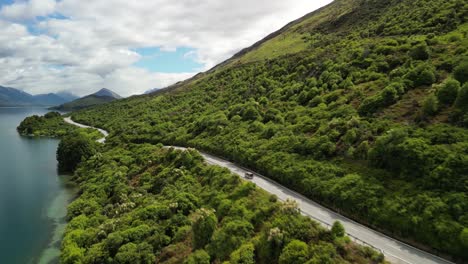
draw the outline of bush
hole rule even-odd
[[[344,237],[346,233],[344,228],[342,224],[338,221],[335,221],[331,229],[331,234],[332,232],[333,237]]]
[[[454,73],[453,73],[456,80],[457,80],[462,84],[468,82],[468,61],[465,61],[461,63],[454,69]]]
[[[417,87],[425,85],[429,85],[433,84],[436,80],[434,69],[430,66],[426,64],[421,64],[416,67],[410,70],[405,76],[406,79],[412,82],[412,87]]]
[[[387,86],[381,93],[382,100],[382,104],[385,106],[391,105],[391,104],[395,103],[398,96],[398,92],[392,84],[391,86]]]
[[[456,99],[460,88],[460,82],[454,79],[449,79],[443,83],[439,88],[437,92],[437,97],[440,103],[447,105],[452,105]]]
[[[379,93],[373,96],[366,98],[362,103],[359,108],[358,112],[362,115],[368,115],[372,114],[376,112],[380,109],[395,103],[398,97],[398,92],[395,88],[395,85],[389,85],[383,90]]]
[[[197,250],[188,257],[187,260],[185,260],[184,264],[210,264],[210,257],[208,253],[206,251],[202,250]]]
[[[468,111],[468,83],[467,83],[460,89],[459,90],[456,101],[455,102],[455,106],[464,113],[467,113]]]
[[[438,101],[437,97],[433,94],[430,95],[430,96],[426,98],[426,99],[423,103],[423,108],[422,108],[424,116],[432,116],[436,114],[438,110]]]
[[[421,44],[412,48],[410,52],[410,56],[415,60],[427,60],[429,57],[429,49],[427,45],[425,44]]]
[[[284,248],[280,256],[279,260],[279,264],[301,264],[305,263],[308,259],[309,253],[307,244],[301,241],[297,240],[293,240]]]

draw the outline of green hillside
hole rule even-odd
[[[77,99],[71,102],[63,104],[59,106],[53,108],[54,110],[67,111],[71,111],[78,110],[94,106],[111,102],[115,100],[116,100],[116,98],[107,96],[102,96],[90,95],[82,98]]]
[[[468,113],[468,2],[461,0],[414,0],[392,1],[370,0],[338,1],[291,24],[210,71],[150,96],[137,97],[72,114],[76,120],[108,129],[111,133],[110,142],[166,144],[190,146],[227,158],[269,176],[273,179],[353,218],[420,247],[462,259],[468,259]]]
[[[197,154],[166,153],[154,146],[158,144],[188,146],[227,158],[261,173],[351,218],[419,247],[464,262],[468,258],[468,3],[464,0],[337,0],[331,4],[292,23],[211,70],[151,95],[130,98],[72,113],[73,120],[109,130],[111,134],[106,144],[104,154],[83,163],[75,176],[81,183],[83,194],[71,207],[69,216],[72,220],[67,229],[62,257],[70,261],[76,256],[85,263],[105,263],[106,257],[121,258],[119,263],[148,255],[148,262],[184,263],[175,256],[191,256],[187,263],[194,263],[208,254],[214,262],[242,263],[241,256],[249,255],[259,263],[289,263],[285,251],[304,249],[305,259],[318,258],[308,263],[379,262],[380,258],[343,246],[344,241],[327,238],[331,234],[314,236],[293,233],[301,227],[287,229],[288,237],[273,250],[268,227],[287,228],[286,220],[261,207],[269,199],[255,192],[257,203],[249,204],[248,185],[238,185],[223,174],[215,174],[211,183],[202,176],[213,175],[197,161]],[[198,220],[199,215],[212,214],[200,208],[216,208],[217,230],[202,252],[197,253],[184,229],[188,215]],[[170,203],[179,200],[188,211],[173,211]],[[223,239],[232,235],[238,243],[222,245]],[[248,215],[247,222],[237,221],[238,215]],[[271,255],[271,251],[284,253],[283,258]],[[133,210],[131,204],[147,209]],[[266,221],[266,227],[259,224],[258,219]],[[249,237],[240,244],[238,237]],[[148,160],[158,165],[147,165]]]

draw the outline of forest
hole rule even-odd
[[[463,0],[378,0],[337,0],[330,5],[303,18],[251,50],[245,51],[206,73],[151,95],[139,96],[72,113],[75,121],[106,129],[111,133],[106,145],[108,151],[99,158],[115,156],[112,165],[103,162],[102,169],[94,156],[78,168],[76,176],[84,188],[82,196],[71,207],[71,220],[64,245],[79,256],[93,255],[116,258],[121,249],[127,256],[135,252],[154,252],[162,248],[156,259],[165,261],[182,253],[173,253],[180,247],[163,248],[164,242],[150,240],[151,235],[158,232],[169,237],[166,241],[185,243],[190,239],[195,241],[197,227],[186,227],[191,236],[174,237],[178,230],[154,230],[144,221],[171,221],[175,208],[164,212],[162,219],[139,220],[133,223],[134,216],[131,212],[108,228],[122,230],[116,240],[118,246],[130,241],[131,233],[152,234],[127,246],[108,248],[109,231],[104,231],[102,241],[88,241],[86,228],[98,233],[112,214],[140,204],[142,199],[148,202],[180,195],[173,189],[191,188],[183,201],[194,204],[185,212],[190,219],[204,219],[218,226],[202,251],[188,251],[193,264],[209,255],[211,261],[235,260],[253,253],[257,262],[295,263],[287,257],[296,257],[299,250],[313,260],[315,250],[336,250],[337,254],[326,255],[340,261],[358,261],[341,253],[335,240],[324,240],[332,244],[312,243],[321,229],[298,215],[292,220],[268,207],[281,206],[258,193],[258,202],[236,209],[235,214],[249,215],[247,223],[227,217],[229,224],[223,225],[228,210],[222,204],[248,203],[243,195],[231,193],[239,187],[245,195],[249,185],[237,182],[238,187],[226,189],[221,188],[227,183],[204,181],[203,174],[224,178],[229,175],[212,167],[206,168],[193,160],[181,168],[174,165],[175,160],[168,157],[189,155],[175,152],[164,159],[153,157],[160,166],[146,171],[143,160],[126,153],[164,153],[165,149],[142,152],[159,144],[192,147],[230,160],[263,174],[280,183],[355,220],[426,250],[460,261],[468,260],[468,3]],[[289,235],[280,256],[267,255],[268,232],[283,234],[284,223],[296,221],[315,227],[309,235],[301,234]],[[152,194],[147,198],[116,197],[113,190],[117,186],[125,190],[134,188]],[[163,177],[164,168],[172,166],[191,176],[176,178],[174,172]],[[87,213],[91,214],[96,211],[109,213],[96,220]],[[199,188],[206,188],[212,197],[206,197],[199,192]],[[232,237],[231,243],[216,244],[224,238]],[[272,229],[259,225],[257,217],[268,224]],[[107,210],[99,211],[109,200],[112,204]],[[235,248],[242,236],[245,242],[241,248]],[[91,225],[74,223],[76,217]],[[103,182],[107,179],[120,179],[118,183]],[[250,206],[266,206],[261,211]],[[151,215],[161,214],[156,207]],[[303,228],[293,228],[290,232],[298,232]],[[264,212],[263,216],[257,215],[256,210]],[[372,261],[381,261],[371,254]],[[113,207],[126,204],[125,209]],[[82,230],[77,235],[73,229]]]
[[[338,221],[331,230],[324,229],[319,224],[300,214],[294,202],[279,203],[276,197],[259,190],[251,183],[242,180],[225,169],[205,164],[201,155],[194,150],[182,151],[164,148],[160,145],[140,144],[126,144],[116,147],[106,147],[99,145],[89,157],[78,166],[74,174],[75,181],[79,183],[81,191],[80,197],[69,205],[67,217],[69,221],[62,244],[61,263],[186,263],[190,264],[229,263],[293,263],[384,263],[383,255],[368,248],[351,243]]]

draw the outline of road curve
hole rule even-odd
[[[246,172],[252,172],[255,176],[251,181],[261,188],[268,192],[277,196],[280,200],[284,201],[290,199],[297,201],[302,214],[306,215],[312,218],[328,228],[336,221],[340,221],[345,228],[347,233],[355,242],[372,247],[380,251],[385,255],[386,259],[396,264],[453,264],[453,262],[448,261],[439,257],[413,247],[360,224],[316,203],[300,194],[289,189],[279,184],[264,176],[244,168],[233,163],[206,153],[200,152],[208,164],[220,166],[229,169],[231,172],[243,177]],[[64,119],[67,123],[84,128],[91,128],[96,129],[104,135],[104,138],[97,140],[103,144],[109,133],[105,130],[77,123],[73,121],[69,117]],[[170,146],[176,149],[185,150],[188,148]]]
[[[108,132],[102,129],[97,128],[89,126],[74,122],[71,118],[72,117],[67,117],[63,119],[65,122],[70,124],[73,125],[77,126],[81,128],[90,128],[98,130],[103,136],[104,137],[97,140],[96,141],[96,142],[101,143],[105,143],[106,139],[109,134]]]

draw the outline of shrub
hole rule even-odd
[[[331,229],[331,234],[332,232],[333,237],[344,237],[346,233],[344,228],[342,224],[338,221],[335,221]]]
[[[443,83],[439,88],[437,92],[437,97],[440,103],[447,105],[449,105],[453,104],[457,97],[459,89],[460,89],[460,82],[454,79],[449,79]]]
[[[308,258],[309,253],[307,244],[301,241],[297,240],[292,240],[283,250],[280,256],[279,260],[279,264],[302,264],[306,262]]]
[[[432,116],[436,114],[438,110],[438,101],[437,97],[433,94],[430,95],[430,96],[426,98],[426,99],[423,103],[423,114],[426,116]]]
[[[358,112],[362,115],[368,115],[372,114],[376,112],[380,109],[387,106],[391,105],[396,102],[398,96],[398,92],[395,88],[395,85],[389,85],[379,93],[373,96],[366,98],[362,103],[359,108]]]
[[[187,260],[185,260],[184,264],[209,264],[210,262],[210,257],[206,251],[202,250],[197,250],[188,257]]]
[[[405,76],[406,79],[412,82],[412,87],[417,87],[425,85],[429,85],[433,84],[436,80],[434,69],[430,66],[426,64],[421,64],[416,67],[410,70]]]
[[[468,82],[468,60],[465,60],[456,67],[455,66],[454,73],[453,73],[456,80],[457,80],[462,84]]]
[[[459,91],[455,102],[455,106],[460,110],[465,113],[468,112],[468,83],[466,83]]]
[[[418,60],[427,60],[429,57],[429,49],[427,45],[425,44],[421,44],[412,48],[410,52],[410,55],[413,59]]]

